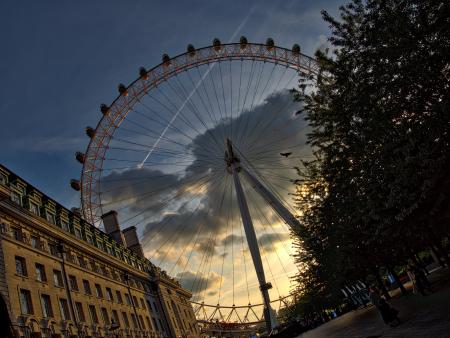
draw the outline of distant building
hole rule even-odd
[[[145,258],[134,227],[121,231],[114,211],[103,216],[105,232],[84,221],[79,214],[68,210],[1,165],[0,167],[0,295],[6,302],[15,333],[23,337],[200,337],[199,331],[190,301],[191,294],[182,288],[179,283],[167,275]]]

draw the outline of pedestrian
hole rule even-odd
[[[382,317],[383,321],[391,326],[396,326],[400,324],[401,324],[401,320],[398,317],[398,313],[400,312],[396,309],[390,306],[384,298],[380,298],[380,307],[378,308]]]

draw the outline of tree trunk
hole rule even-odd
[[[437,256],[439,257],[439,260],[443,259],[444,264],[450,267],[450,260],[448,256],[448,253],[443,249],[441,244],[439,240],[435,234],[434,233],[430,226],[428,226],[428,237],[431,242],[436,249]]]
[[[401,281],[400,280],[397,274],[393,268],[389,268],[389,271],[393,277],[401,291],[401,292],[403,295],[407,295],[409,294],[408,292]]]
[[[418,266],[424,270],[427,275],[429,275],[429,273],[428,269],[427,269],[425,264],[419,256],[418,254],[413,254],[412,258],[415,263],[415,265],[417,261]]]
[[[379,272],[378,268],[373,268],[372,270],[375,276],[380,289],[383,295],[385,296],[386,300],[392,299],[389,293],[384,284]]]

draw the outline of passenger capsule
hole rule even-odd
[[[100,110],[103,115],[106,115],[108,113],[109,107],[105,104],[104,103],[100,105]]]
[[[298,44],[294,44],[292,48],[292,51],[294,55],[298,56],[300,53],[300,46]]]
[[[144,67],[140,67],[139,72],[140,77],[142,80],[146,80],[148,79],[148,75],[147,71]]]
[[[85,162],[85,154],[82,154],[84,153],[78,151],[77,153],[76,151],[75,157],[78,162],[82,164]]]
[[[187,47],[187,51],[189,55],[190,57],[191,55],[191,57],[195,55],[196,51],[195,47],[191,44],[190,43]]]
[[[162,57],[162,61],[166,66],[170,64],[170,58],[168,54],[163,54]]]
[[[274,42],[275,41],[271,38],[268,38],[266,41],[266,47],[268,51],[269,49],[269,51],[273,49],[275,45]]]
[[[88,137],[92,139],[95,135],[95,129],[91,128],[93,127],[88,126],[87,128],[86,126],[86,133]]]
[[[246,37],[245,36],[241,36],[240,41],[240,43],[241,49],[245,49],[247,47],[248,41]]]
[[[70,181],[70,185],[74,190],[79,191],[80,191],[81,188],[80,181],[75,179],[71,179]]]
[[[217,38],[216,37],[213,41],[213,44],[214,50],[219,51],[221,48],[221,43],[219,39]]]
[[[119,84],[118,89],[119,93],[122,95],[127,96],[128,94],[128,92],[124,84]]]

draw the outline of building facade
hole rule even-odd
[[[0,166],[0,294],[6,302],[15,333],[20,337],[200,337],[199,331],[193,310],[189,301],[191,294],[182,288],[179,283],[155,266],[145,258],[134,227],[121,231],[114,211],[103,216],[104,232],[84,221],[77,212],[68,210],[4,167]]]

